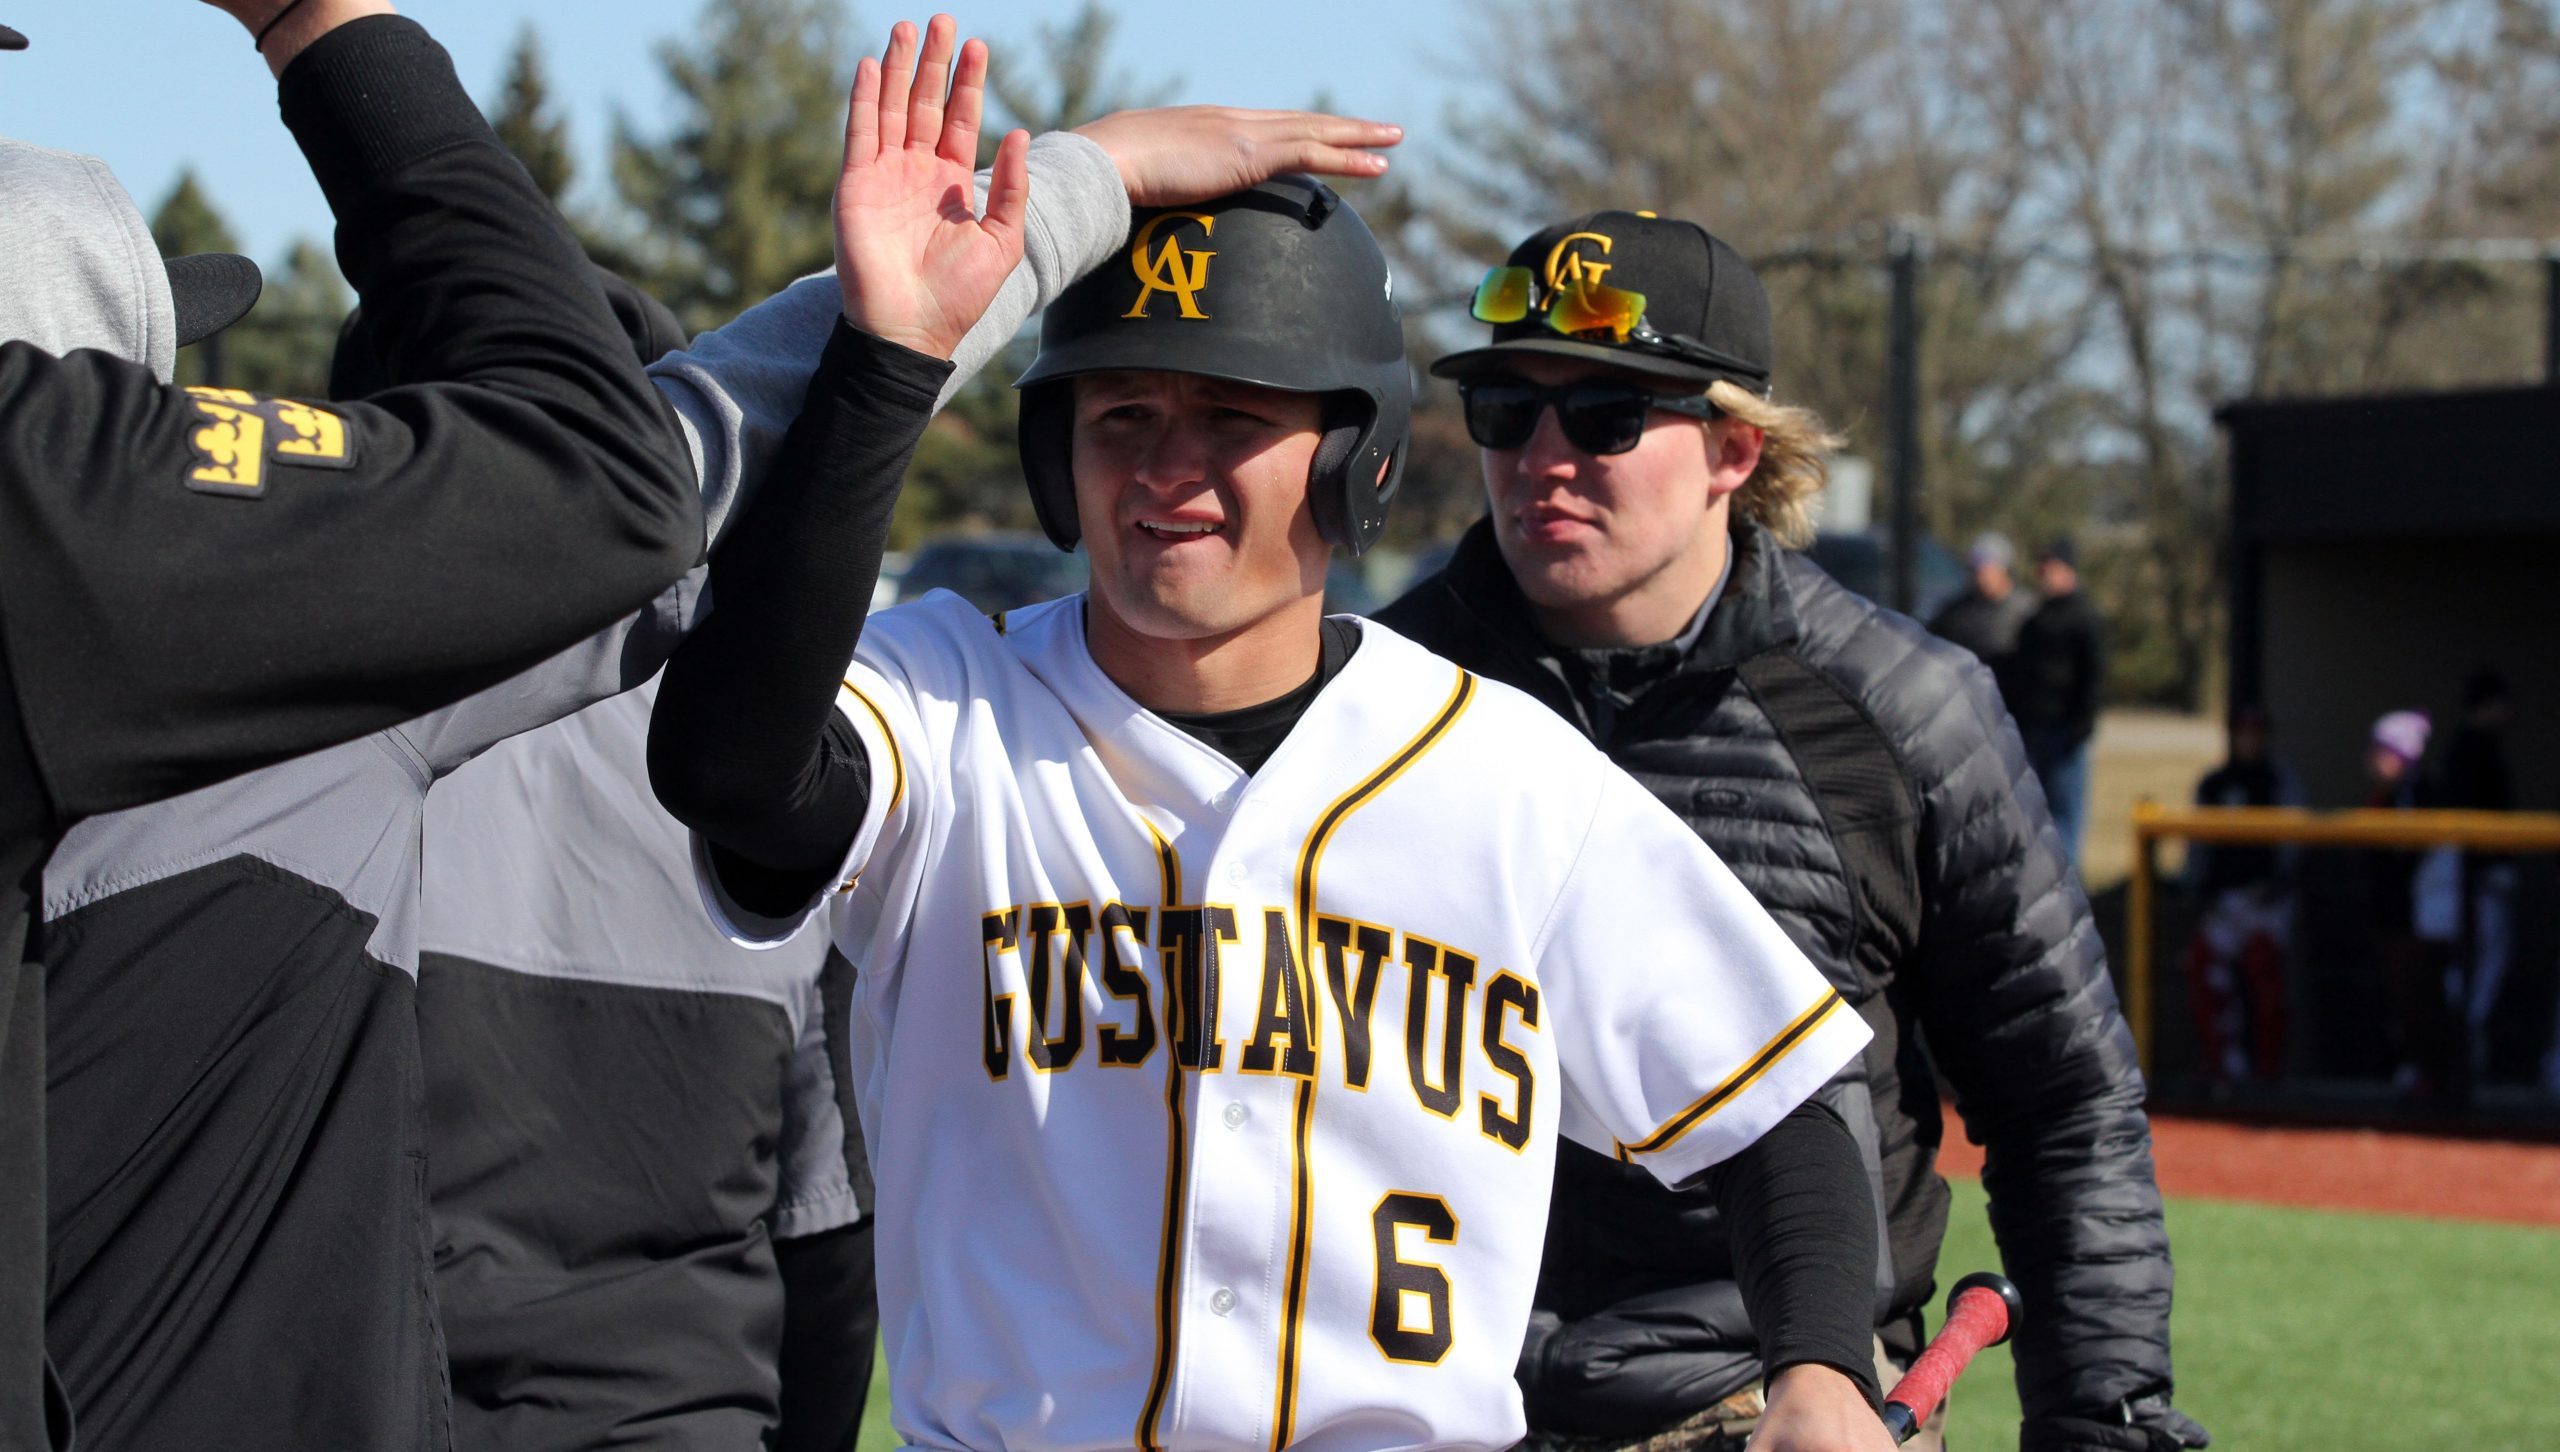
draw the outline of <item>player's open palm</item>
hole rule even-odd
[[[1021,256],[1028,187],[1026,132],[1006,135],[995,160],[984,217],[976,212],[973,171],[984,101],[988,51],[980,40],[955,47],[956,21],[938,14],[919,38],[912,22],[897,23],[884,57],[860,62],[852,92],[844,168],[836,193],[836,262],[847,319],[857,327],[922,352],[947,359],[988,306]]]

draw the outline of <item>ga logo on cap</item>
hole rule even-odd
[[[1124,319],[1144,319],[1153,296],[1160,291],[1172,293],[1179,305],[1179,317],[1201,321],[1207,317],[1198,304],[1197,293],[1205,284],[1209,261],[1216,253],[1208,249],[1183,249],[1177,237],[1166,236],[1160,248],[1150,255],[1159,231],[1170,223],[1197,222],[1205,239],[1213,234],[1215,217],[1200,212],[1167,212],[1150,219],[1138,234],[1130,249],[1130,266],[1143,287]]]
[[[1607,235],[1594,232],[1574,232],[1559,240],[1551,250],[1545,262],[1543,279],[1550,296],[1568,287],[1595,287],[1601,285],[1605,274],[1613,264],[1603,260],[1612,250],[1614,240]]]

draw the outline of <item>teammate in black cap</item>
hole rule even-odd
[[[2205,1440],[2169,1403],[2169,1259],[2134,1056],[2083,897],[1988,672],[1968,654],[1846,591],[1799,553],[1836,439],[1810,411],[1779,401],[1768,297],[1736,250],[1691,222],[1606,210],[1542,229],[1487,274],[1474,305],[1491,338],[1433,365],[1459,384],[1491,508],[1448,563],[1380,618],[1465,665],[1537,695],[1631,770],[1724,859],[1877,1032],[1866,1053],[1831,1089],[1831,1103],[1859,1140],[1888,1221],[1873,1287],[1879,1361],[1913,1354],[1945,1224],[1947,1192],[1931,1165],[1941,1131],[1935,1076],[1947,1075],[1973,1138],[1988,1146],[1992,1220],[2028,1310],[2015,1343],[2028,1449],[2167,1448]],[[1737,1447],[1753,1426],[1772,1328],[1747,1316],[1717,1205],[1567,1145],[1560,1154],[1540,1306],[1519,1370],[1537,1434],[1553,1444]]]
[[[325,405],[170,385],[175,349],[239,316],[256,297],[256,270],[237,258],[160,259],[129,199],[94,159],[0,142],[0,253],[9,259],[0,294],[0,1447],[67,1445],[67,1409],[41,1364],[46,1268],[42,941],[29,941],[28,914],[47,852],[76,819],[148,801],[403,720],[505,678],[647,600],[695,559],[702,531],[685,449],[565,228],[489,132],[433,41],[378,0],[219,0],[251,33],[279,79],[281,106],[341,221],[338,256],[395,349],[401,388],[369,402]]]

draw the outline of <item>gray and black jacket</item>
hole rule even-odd
[[[624,1445],[710,1450],[760,1445],[792,1409],[815,1408],[851,1444],[872,1367],[867,1164],[852,1101],[843,1029],[852,970],[820,933],[758,952],[718,934],[699,905],[686,832],[656,804],[644,764],[656,680],[495,747],[436,785],[427,797],[419,1029],[425,1072],[438,1301],[453,1378],[455,1445],[551,1452]],[[791,1401],[786,1402],[782,1360],[788,1300],[854,1300],[795,1339]],[[799,1414],[777,1445],[827,1445]]]
[[[702,521],[676,428],[587,279],[576,242],[474,110],[443,52],[412,20],[374,15],[332,30],[282,71],[277,101],[337,219],[337,259],[401,356],[409,389],[331,407],[172,386],[177,314],[161,259],[131,201],[98,162],[0,141],[0,714],[0,1446],[68,1445],[62,1406],[38,1406],[38,1351],[51,1333],[46,1284],[75,1280],[114,1204],[158,1180],[181,1193],[213,1182],[221,1147],[190,1142],[186,1130],[216,1098],[276,1125],[326,1118],[327,1092],[261,1097],[232,1060],[158,1031],[186,1018],[214,1033],[275,1001],[199,972],[203,915],[179,885],[158,898],[181,941],[171,974],[53,973],[68,995],[44,1003],[46,933],[21,934],[44,895],[38,866],[79,818],[130,808],[379,730],[504,680],[649,600],[700,553]],[[174,1262],[236,1259],[258,1236],[211,1198],[168,1260],[140,1260],[131,1295],[170,1276]],[[128,1316],[87,1342],[127,1367],[173,1367],[161,1320]],[[105,1098],[128,1116],[96,1119],[44,1098],[77,1078],[71,1101],[121,1075]],[[193,1099],[138,1090],[141,1078],[200,1066],[208,1092]],[[292,1403],[295,1386],[232,1382],[232,1399]],[[122,1445],[115,1417],[93,1412],[84,1445]],[[224,1440],[207,1424],[180,1420],[172,1446]],[[48,1160],[101,1178],[47,1185]],[[311,1431],[324,1441],[349,1431],[320,1410]],[[361,1014],[361,992],[337,1006],[340,1026]],[[345,1348],[360,1370],[376,1358],[365,1345]],[[72,1235],[47,1246],[49,1219]]]
[[[441,711],[165,801],[93,817],[71,829],[44,870],[42,928],[49,969],[52,1272],[46,1333],[84,1428],[102,1445],[400,1449],[446,1446],[448,1396],[431,1261],[423,1066],[415,1026],[427,788],[495,743],[638,685],[653,674],[702,606],[700,566],[643,606],[573,647]],[[648,370],[693,462],[704,521],[715,534],[773,459],[842,308],[836,280],[824,274],[803,281]],[[1126,234],[1127,203],[1111,159],[1086,138],[1055,135],[1033,144],[1036,183],[1025,260],[964,346],[954,383],[995,354],[1040,303],[1111,254]],[[563,546],[513,581],[547,589],[576,562]],[[664,1323],[589,1331],[589,1335],[682,1336],[685,1325]],[[527,1358],[574,1353],[575,1345],[520,1348]],[[517,1207],[536,1224],[546,1203]]]
[[[2066,863],[2018,737],[1984,668],[1969,655],[1848,591],[1754,524],[1737,527],[1731,578],[1698,639],[1664,675],[1613,717],[1598,743],[1694,828],[1864,1015],[1876,1036],[1860,1067],[1889,1222],[1890,1290],[1883,1321],[1900,1331],[1932,1295],[1949,1194],[1933,1163],[1942,1132],[1936,1075],[1944,1073],[1970,1135],[1987,1148],[1985,1181],[2003,1260],[2030,1308],[2015,1348],[2029,1446],[2147,1446],[2088,1439],[2131,1398],[2168,1389],[2171,1268],[2135,1055],[2082,889]],[[1704,1198],[1634,1183],[1621,1167],[1567,1148],[1560,1161],[1539,1305],[1565,1323],[1620,1324],[1574,1366],[1552,1367],[1566,1399],[1676,1397],[1681,1357],[1731,1345],[1730,1255]],[[1538,631],[1485,523],[1478,524],[1446,567],[1380,614],[1383,622],[1472,669],[1530,692],[1590,732],[1592,716]]]

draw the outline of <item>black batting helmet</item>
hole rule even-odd
[[[1310,505],[1322,537],[1357,556],[1376,540],[1405,463],[1413,387],[1386,258],[1363,221],[1321,181],[1290,173],[1243,192],[1193,207],[1141,211],[1126,248],[1064,292],[1043,316],[1040,353],[1020,379],[1019,453],[1042,528],[1061,549],[1073,549],[1080,537],[1070,465],[1072,412],[1070,378],[1117,370],[1171,371],[1323,395],[1322,436],[1309,476]]]

